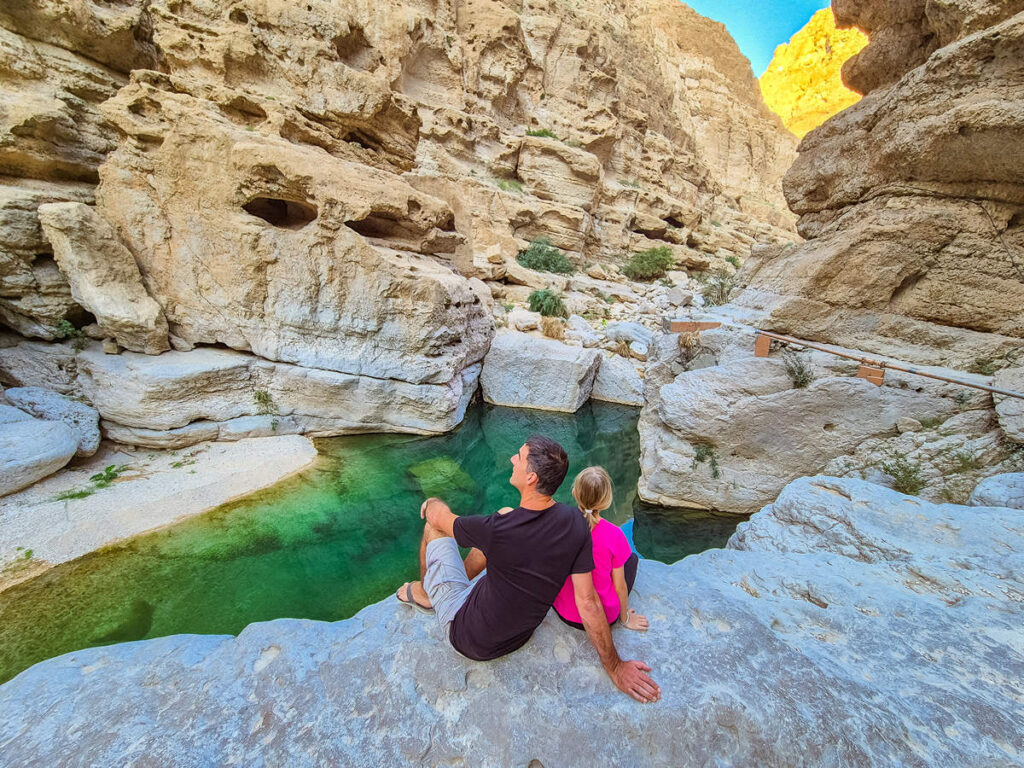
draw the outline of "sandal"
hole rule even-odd
[[[400,595],[400,593],[396,593],[397,600],[401,603],[409,606],[422,613],[429,614],[433,614],[435,610],[431,607],[423,606],[415,600],[412,591],[412,582],[408,582],[402,585],[406,590],[407,599],[403,599]]]

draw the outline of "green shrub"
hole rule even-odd
[[[557,139],[558,137],[555,133],[545,128],[540,129],[535,129],[527,130],[526,135],[533,137],[544,137]]]
[[[276,431],[279,425],[279,420],[277,417],[279,413],[278,407],[268,391],[258,390],[253,393],[253,397],[256,408],[257,415],[268,415],[273,417],[271,421],[271,430]]]
[[[975,359],[968,369],[968,373],[978,374],[988,376],[992,375],[999,369],[996,363],[992,358],[986,357],[980,357]]]
[[[982,467],[982,462],[977,454],[964,448],[950,454],[950,466],[948,471],[953,474],[967,472],[978,469]]]
[[[517,261],[524,267],[535,270],[563,274],[570,274],[575,272],[575,268],[562,251],[552,245],[548,237],[541,237],[531,241],[528,247],[517,255]]]
[[[664,276],[666,271],[674,264],[674,258],[671,249],[665,245],[633,254],[630,260],[622,269],[623,274],[633,280],[650,280]]]
[[[792,351],[788,350],[784,354],[784,358],[787,371],[791,377],[794,388],[805,388],[814,381],[814,377],[802,358]]]
[[[916,495],[924,488],[925,482],[921,475],[921,465],[916,462],[911,462],[903,454],[894,454],[890,461],[881,463],[881,470],[892,478],[892,486],[895,491],[909,495]]]
[[[731,294],[735,287],[735,278],[723,270],[718,270],[710,275],[701,275],[697,279],[703,286],[702,294],[707,307],[719,306],[728,303]]]
[[[90,481],[94,484],[96,488],[107,488],[114,480],[118,478],[121,473],[127,469],[127,465],[108,465],[102,472],[95,474],[90,477]]]
[[[732,265],[737,270],[741,269],[742,264],[738,256],[734,255],[729,255],[725,260]]]
[[[58,323],[54,325],[53,336],[59,340],[70,339],[75,352],[80,351],[87,345],[88,341],[83,332],[66,319],[62,319]]]
[[[567,317],[568,315],[560,295],[550,290],[545,289],[533,291],[528,298],[529,307],[531,311],[538,312],[543,316],[550,317]]]
[[[696,469],[698,465],[708,461],[712,476],[716,480],[720,477],[720,472],[717,460],[717,455],[714,446],[706,443],[695,445],[695,455],[691,468]]]

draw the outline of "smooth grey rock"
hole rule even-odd
[[[668,289],[666,295],[667,300],[673,307],[682,307],[690,305],[694,297],[694,293],[681,287],[676,286]]]
[[[246,417],[266,417],[257,425],[215,426],[219,440],[263,435],[277,417],[279,428],[315,436],[368,432],[443,433],[460,423],[478,382],[480,363],[469,367],[447,385],[420,384],[361,376],[268,361],[250,354],[223,349],[197,348],[189,352],[168,351],[156,357],[127,352],[114,356],[104,354],[99,344],[94,344],[79,354],[80,384],[101,415],[107,436],[133,444],[160,447],[181,446],[212,438],[210,423],[222,424]]]
[[[78,448],[79,438],[72,429],[62,422],[36,419],[18,408],[0,405],[0,496],[15,492],[57,471],[73,458]]]
[[[609,339],[616,342],[624,342],[628,344],[637,343],[647,346],[651,344],[654,338],[654,333],[637,322],[614,322],[607,325],[604,330],[605,336]]]
[[[969,499],[969,504],[976,506],[988,506],[1024,509],[1024,473],[1004,473],[987,478],[978,484]]]
[[[535,330],[539,327],[541,314],[522,309],[514,309],[507,315],[508,326],[516,330],[523,331]]]
[[[566,329],[567,336],[575,336],[581,343],[583,347],[590,348],[597,347],[601,339],[597,333],[583,317],[573,314],[568,319]]]
[[[993,395],[997,417],[1000,425],[1008,438],[1017,443],[1024,443],[1024,399]],[[1011,368],[997,371],[993,378],[993,385],[999,388],[1020,392],[1024,392],[1024,368]]]
[[[820,477],[798,480],[736,534],[727,550],[710,550],[670,566],[643,560],[631,602],[652,621],[648,634],[612,629],[622,658],[647,661],[663,691],[660,703],[641,706],[614,689],[585,636],[549,615],[522,650],[494,662],[470,662],[453,652],[436,622],[388,598],[339,623],[285,620],[250,625],[238,637],[182,635],[79,651],[37,664],[0,688],[0,740],[12,765],[256,765],[321,766],[448,765],[462,761],[481,766],[900,766],[1016,766],[1024,747],[1020,702],[1024,665],[1019,631],[1024,621],[1024,515],[1013,510],[930,505],[860,481]]]
[[[480,380],[484,398],[491,404],[547,410],[575,412],[590,395],[601,360],[600,352],[567,345],[555,340],[537,338],[509,330],[496,336],[486,357]]]
[[[6,395],[12,404],[35,417],[48,421],[59,421],[71,428],[78,438],[77,457],[85,457],[94,455],[100,445],[99,413],[93,408],[79,401],[48,389],[38,387],[8,388]]]
[[[603,357],[591,394],[592,399],[637,406],[643,405],[643,381],[633,364],[625,358],[615,354]]]

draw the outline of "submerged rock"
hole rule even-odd
[[[0,405],[0,496],[17,491],[55,472],[66,464],[74,457],[79,446],[79,436],[63,422],[37,419],[18,409],[10,406]]]
[[[663,689],[660,703],[642,706],[613,689],[585,636],[549,615],[523,650],[491,663],[469,662],[450,649],[436,623],[389,598],[335,624],[287,619],[251,625],[237,637],[184,635],[80,651],[38,664],[0,688],[0,742],[13,763],[114,765],[145,759],[159,763],[345,765],[449,764],[470,755],[477,765],[903,765],[1015,765],[1024,745],[1019,702],[1024,663],[1017,640],[1023,622],[1024,514],[1015,510],[932,505],[861,481],[820,477],[798,480],[736,533],[727,550],[712,550],[671,565],[642,561],[633,600],[652,621],[648,634],[613,630],[622,658],[641,658]]]

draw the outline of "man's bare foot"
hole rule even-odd
[[[403,584],[396,592],[396,596],[399,601],[425,612],[432,612],[431,602],[420,580]]]

